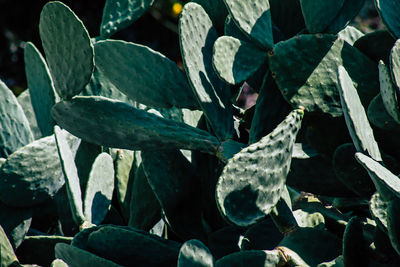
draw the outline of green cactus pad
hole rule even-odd
[[[213,267],[215,262],[213,257],[211,253],[207,247],[200,241],[195,239],[187,241],[181,246],[179,254],[177,267]]]
[[[80,185],[79,178],[76,166],[74,160],[73,154],[67,142],[65,135],[58,126],[55,126],[54,131],[54,135],[56,140],[57,148],[61,164],[63,174],[65,179],[67,192],[69,201],[69,205],[71,210],[74,221],[79,227],[85,222],[85,218],[83,212],[82,197]]]
[[[233,84],[237,84],[249,78],[263,64],[267,57],[266,51],[261,50],[256,46],[248,42],[244,41],[228,36],[222,36],[217,39],[214,45],[213,64],[219,76],[228,83]]]
[[[0,225],[0,265],[3,266],[20,266],[20,265],[14,251],[12,246],[9,241],[2,227]]]
[[[70,266],[93,266],[116,267],[121,267],[121,266],[111,261],[97,256],[87,251],[78,248],[73,246],[62,243],[57,243],[54,248],[56,257],[62,260]]]
[[[396,39],[400,38],[400,19],[398,15],[400,11],[400,3],[396,1],[384,0],[375,0],[375,5],[379,14],[382,19],[382,20],[387,27],[390,31],[396,38]]]
[[[53,134],[53,128],[55,124],[50,112],[52,107],[56,102],[56,95],[50,73],[46,63],[39,51],[32,43],[28,42],[25,47],[24,52],[25,71],[33,108],[34,108],[37,122],[43,136],[48,136]]]
[[[148,182],[159,202],[162,209],[173,232],[184,240],[195,238],[204,240],[206,237],[202,224],[201,196],[198,189],[201,185],[200,178],[196,175],[196,171],[187,159],[183,155],[179,150],[166,150],[164,151],[141,151],[144,169]]]
[[[0,81],[0,119],[0,156],[6,158],[15,151],[19,148],[24,146],[30,143],[34,140],[32,133],[30,129],[29,123],[23,111],[16,98],[6,84]]]
[[[348,44],[353,45],[359,39],[364,36],[364,33],[363,33],[359,30],[356,28],[352,26],[348,26],[339,32],[338,33],[338,37],[346,41]]]
[[[145,46],[118,40],[106,40],[95,43],[95,56],[96,66],[103,75],[121,91],[132,99],[147,106],[159,108],[169,108],[174,106],[180,108],[198,109],[198,105],[197,101],[183,72],[177,67],[175,63],[167,58],[163,55]]]
[[[374,182],[377,189],[381,196],[384,200],[388,200],[392,199],[395,195],[400,197],[400,178],[395,175],[390,171],[372,158],[368,156],[358,152],[355,155],[357,160],[368,172]]]
[[[303,16],[301,10],[300,1],[296,0],[269,0],[272,20],[273,22],[285,36],[286,38],[290,38],[295,35],[301,31],[305,28],[305,24]]]
[[[106,0],[105,6],[103,12],[100,30],[100,35],[104,38],[108,38],[118,31],[123,29],[131,25],[135,21],[143,15],[149,7],[153,4],[154,0]]]
[[[394,84],[396,85],[399,90],[400,86],[400,40],[397,40],[391,50],[390,57],[390,68],[392,72],[392,76]]]
[[[216,261],[215,267],[223,267],[227,266],[234,267],[257,266],[279,266],[283,260],[278,250],[269,251],[265,250],[264,251],[258,250],[251,250],[247,251],[244,251],[233,253],[222,258]]]
[[[216,196],[218,207],[227,220],[239,226],[247,226],[255,223],[266,216],[276,204],[280,198],[286,181],[286,177],[290,166],[292,150],[296,136],[301,124],[303,114],[303,110],[294,110],[268,135],[263,138],[258,142],[251,145],[245,148],[228,161],[218,181],[216,191]]]
[[[71,9],[61,2],[56,1],[47,3],[43,8],[40,17],[39,28],[40,36],[48,65],[54,83],[55,89],[59,96],[64,99],[69,99],[74,96],[79,94],[89,82],[93,72],[94,64],[94,50],[89,35],[82,22],[73,12]]]
[[[374,159],[378,161],[383,161],[377,144],[375,140],[373,131],[370,125],[364,108],[352,80],[343,66],[339,66],[338,71],[339,80],[338,87],[339,95],[340,93],[341,102],[345,119],[350,135],[358,152],[369,154]]]
[[[268,75],[264,77],[264,80],[259,93],[256,104],[254,115],[251,124],[249,139],[249,144],[254,143],[260,140],[264,136],[268,134],[288,115],[291,110],[290,106],[287,102],[282,96],[275,82],[269,73]]]
[[[10,242],[14,248],[18,248],[20,244],[24,241],[25,236],[30,228],[32,219],[32,213],[33,213],[31,208],[21,208],[9,207],[1,203],[0,204],[0,224],[3,228],[7,235]]]
[[[38,124],[36,118],[35,112],[32,105],[31,100],[30,92],[29,89],[25,89],[17,98],[17,99],[29,123],[31,131],[35,140],[40,139],[42,136],[41,130],[39,129]]]
[[[228,14],[228,11],[225,4],[223,0],[193,0],[192,2],[200,4],[206,12],[212,21],[214,26],[217,30],[217,31],[222,33],[225,24],[225,20]]]
[[[130,202],[130,214],[129,219],[128,226],[133,227],[147,231],[151,229],[161,218],[161,209],[160,204],[148,182],[144,169],[142,163],[137,169],[135,173],[133,182],[132,186],[132,190]]]
[[[400,211],[400,199],[398,198],[394,198],[394,199],[390,201],[387,212],[387,225],[388,235],[391,243],[393,247],[400,256],[400,221],[398,215]]]
[[[316,228],[298,228],[298,229],[286,235],[279,245],[286,247],[292,250],[298,254],[307,264],[311,266],[315,266],[321,262],[328,261],[333,259],[341,254],[341,240],[337,237],[331,233],[325,230]],[[305,247],[304,244],[308,244]]]
[[[388,209],[389,203],[390,202],[383,200],[378,192],[374,193],[376,194],[373,194],[370,200],[370,208],[369,208],[373,219],[374,219],[378,226],[381,230],[387,232]]]
[[[272,33],[272,26],[271,17],[270,6],[268,1],[256,0],[251,1],[229,0],[224,0],[228,9],[228,10],[236,24],[240,27],[240,29],[258,43],[265,49],[271,49],[274,43]]]
[[[330,0],[322,1],[304,0],[300,0],[301,7],[305,22],[307,28],[310,33],[321,33],[325,31],[331,23],[332,23],[339,13],[345,2],[345,0]]]
[[[133,228],[112,226],[103,226],[88,235],[86,249],[99,256],[107,259],[124,266],[129,266],[134,262],[136,266],[175,266],[177,262],[179,251],[181,244],[175,241],[162,238]]]
[[[352,143],[347,143],[338,147],[335,151],[333,158],[333,166],[335,174],[340,181],[348,188],[354,192],[359,196],[369,198],[376,190],[374,185],[365,169],[355,160],[354,155],[357,151]]]
[[[357,89],[364,106],[368,105],[371,99],[375,96],[378,91],[378,73],[375,63],[369,59],[356,49],[343,40],[332,35],[326,34],[325,35],[317,34],[315,35],[301,35],[286,41],[278,43],[269,57],[270,68],[277,84],[285,99],[295,108],[302,106],[308,111],[323,112],[335,117],[342,115],[342,110],[340,104],[340,99],[337,87],[337,80],[338,74],[331,70],[339,68],[338,66],[343,65],[349,73]]]
[[[7,205],[14,207],[29,207],[40,204],[53,197],[64,184],[64,179],[63,179],[54,138],[53,135],[35,141],[19,149],[9,156],[0,171],[0,200]]]
[[[225,140],[231,138],[233,134],[233,120],[232,116],[231,95],[229,88],[224,82],[220,80],[214,70],[212,63],[213,46],[218,37],[217,33],[206,13],[202,7],[195,3],[189,3],[184,6],[179,23],[180,46],[184,65],[189,81],[202,109],[216,136],[221,140]]]
[[[397,90],[393,84],[390,72],[383,61],[380,61],[378,66],[379,70],[380,90],[383,103],[387,111],[392,117],[396,122],[400,123],[400,114],[397,94]]]
[[[294,107],[304,106],[308,111],[317,111],[328,113],[333,116],[339,116],[343,113],[340,104],[340,98],[336,87],[337,83],[337,75],[329,69],[336,69],[339,65],[343,64],[351,69],[351,75],[353,79],[358,85],[359,90],[368,103],[372,97],[370,92],[371,88],[367,83],[377,85],[369,80],[378,75],[369,72],[370,77],[360,75],[361,71],[358,64],[353,63],[358,62],[364,66],[374,66],[371,68],[375,71],[375,64],[341,39],[337,39],[332,35],[318,35],[302,35],[277,44],[274,49],[274,53],[269,56],[270,67],[276,82],[284,97]],[[378,89],[374,87],[373,90]]]
[[[345,0],[338,14],[334,19],[329,25],[326,31],[330,33],[335,34],[342,30],[343,29],[357,16],[364,5],[365,0]],[[324,12],[320,14],[325,14],[325,12]]]
[[[344,258],[344,262],[345,266],[353,267],[362,266],[368,266],[369,264],[368,254],[369,254],[367,241],[365,239],[363,235],[363,231],[361,222],[359,218],[353,216],[349,221],[346,227],[343,238],[343,244],[342,253]]]
[[[94,224],[100,224],[104,219],[108,212],[110,208],[112,195],[114,190],[114,170],[113,161],[110,155],[104,152],[97,157],[92,166],[92,169],[89,175],[88,183],[86,189],[85,196],[83,204],[84,216],[86,220]]]
[[[367,56],[378,64],[379,61],[382,60],[387,64],[389,64],[389,59],[392,47],[393,47],[396,40],[393,37],[387,30],[378,30],[366,34],[360,38],[354,43],[354,47],[361,51],[365,55]]]
[[[135,150],[148,149],[170,149],[174,147],[178,148],[198,150],[215,155],[219,144],[218,140],[213,136],[207,132],[192,127],[185,124],[168,120],[142,110],[137,109],[125,103],[118,101],[109,99],[102,97],[93,96],[91,97],[76,97],[69,101],[63,101],[58,103],[53,107],[52,114],[59,125],[75,135],[89,142],[100,145],[111,147]]]
[[[118,202],[122,215],[127,222],[129,219],[129,215],[131,194],[132,190],[133,176],[131,176],[131,171],[133,167],[133,162],[135,158],[133,151],[125,150],[118,149],[116,158],[114,162],[115,174],[115,190]]]
[[[51,263],[55,258],[54,246],[58,243],[70,244],[72,240],[72,237],[57,236],[51,235],[36,235],[34,236],[26,236],[23,243],[17,250],[17,255],[20,261],[26,263],[34,263],[40,266],[50,266]]]

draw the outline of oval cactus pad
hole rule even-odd
[[[36,119],[41,132],[45,136],[53,135],[53,128],[55,124],[54,120],[51,116],[51,108],[56,102],[56,95],[53,82],[51,78],[50,72],[44,59],[37,48],[32,43],[28,42],[24,50],[24,57],[26,77],[31,98],[32,105],[35,112]]]
[[[298,109],[291,112],[271,133],[264,137],[258,142],[251,145],[245,148],[229,160],[222,173],[217,184],[216,193],[217,203],[221,213],[231,222],[239,226],[247,226],[255,223],[266,216],[276,204],[280,198],[285,184],[291,161],[291,157],[294,144],[297,133],[300,128],[303,115],[303,110]]]
[[[219,79],[213,68],[212,64],[213,46],[218,37],[217,33],[210,19],[207,14],[201,6],[195,3],[189,3],[184,6],[179,23],[180,44],[183,61],[185,69],[189,78],[189,81],[203,111],[214,133],[221,140],[225,140],[231,138],[233,134],[233,124],[231,98],[231,93],[228,86],[223,81]]]
[[[197,109],[199,105],[183,72],[179,69],[175,63],[167,58],[163,55],[144,46],[119,40],[106,40],[95,43],[95,56],[96,66],[102,74],[114,84],[117,88],[132,99],[147,106],[163,108],[169,108],[173,106],[181,108]]]
[[[69,99],[81,92],[90,80],[94,67],[94,50],[88,33],[82,22],[73,12],[69,7],[60,2],[48,2],[43,8],[40,17],[39,28],[40,36],[48,65],[53,79],[56,91],[61,98],[65,99]]]
[[[75,97],[70,101],[62,101],[58,103],[53,107],[52,114],[58,124],[75,135],[89,142],[110,147],[135,150],[148,149],[163,149],[180,148],[198,150],[208,153],[215,154],[220,143],[217,138],[205,131],[190,126],[186,124],[168,120],[140,109],[137,109],[126,103],[98,96],[90,97]]]
[[[362,102],[364,106],[368,105],[370,101],[378,92],[378,72],[375,63],[342,39],[330,34],[317,34],[309,35],[304,34],[276,44],[274,48],[273,53],[269,53],[269,65],[276,82],[284,97],[295,109],[302,105],[308,112],[318,112],[327,113],[334,117],[341,116],[342,112],[340,101],[340,97],[337,88],[338,75],[336,70],[340,64],[344,66],[352,79],[359,94]]]

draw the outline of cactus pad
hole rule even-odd
[[[378,91],[378,72],[375,63],[345,41],[332,35],[326,34],[317,34],[315,35],[301,35],[276,44],[273,51],[269,57],[270,68],[277,84],[285,99],[295,108],[303,106],[307,111],[328,113],[333,117],[341,116],[342,112],[340,105],[340,98],[337,89],[337,73],[331,71],[341,65],[345,66],[356,87],[364,106],[368,105],[371,99],[375,96]]]
[[[92,166],[92,170],[90,171],[88,183],[86,189],[85,196],[83,204],[84,215],[85,219],[93,224],[100,224],[104,219],[110,208],[112,195],[114,190],[114,170],[113,161],[110,155],[104,152],[96,158]]]
[[[374,182],[381,196],[384,200],[388,200],[392,199],[394,195],[400,198],[400,178],[395,175],[386,168],[372,158],[361,153],[357,152],[355,155],[358,162],[367,170]]]
[[[175,63],[167,58],[163,55],[145,46],[118,40],[106,40],[95,43],[95,55],[96,67],[100,73],[104,76],[121,91],[132,99],[147,106],[161,108],[166,108],[174,107],[194,109],[198,108],[198,103],[183,72],[177,67]]]
[[[53,135],[35,141],[19,149],[9,156],[6,161],[2,166],[0,172],[0,198],[2,202],[10,206],[23,207],[28,207],[40,204],[54,196],[64,183],[57,153],[55,142]]]
[[[231,138],[233,134],[233,124],[231,100],[231,94],[227,85],[219,79],[213,68],[212,63],[213,46],[218,37],[217,33],[204,9],[199,5],[195,3],[189,3],[184,6],[179,23],[180,46],[184,65],[189,81],[203,111],[215,135],[221,140],[225,140]]]
[[[400,117],[399,104],[397,94],[397,90],[393,84],[390,72],[386,65],[385,65],[383,61],[380,61],[378,66],[379,70],[379,76],[381,96],[383,101],[383,103],[387,111],[392,117],[396,122],[400,123]]]
[[[55,89],[59,96],[64,99],[69,99],[75,95],[79,94],[90,80],[94,66],[94,50],[88,33],[82,22],[72,11],[72,10],[61,2],[56,1],[54,2],[48,2],[43,8],[40,18],[39,24],[40,36],[48,65],[54,83]]]
[[[365,110],[357,93],[357,91],[353,84],[352,80],[343,66],[339,66],[338,71],[339,80],[338,87],[344,114],[347,126],[354,144],[358,152],[360,152],[371,155],[371,157],[378,161],[382,161],[381,155],[377,144],[374,138],[373,132],[368,120]]]
[[[247,226],[255,223],[266,216],[276,204],[280,198],[285,184],[290,165],[293,146],[297,133],[300,128],[303,114],[303,110],[294,110],[268,135],[263,138],[258,142],[251,145],[245,148],[229,160],[222,173],[217,184],[216,195],[218,207],[223,215],[231,222],[239,226]]]
[[[44,59],[37,48],[32,43],[28,42],[25,47],[24,52],[25,71],[33,108],[35,112],[37,122],[43,136],[48,136],[53,134],[53,128],[55,124],[54,120],[51,116],[51,109],[57,100],[53,82],[51,78],[50,72]]]
[[[138,266],[171,266],[176,265],[181,244],[175,241],[165,239],[133,228],[108,225],[107,226],[103,226],[90,233],[87,238],[86,249],[91,252],[99,256],[107,259],[124,266],[129,266],[133,262]]]
[[[56,141],[59,157],[66,184],[66,188],[70,207],[74,221],[79,227],[85,222],[85,218],[83,212],[82,197],[80,185],[79,178],[76,166],[74,160],[73,154],[67,142],[65,135],[57,125],[54,129],[54,134]]]
[[[185,124],[172,121],[133,107],[127,104],[122,102],[101,97],[94,96],[92,97],[76,97],[69,101],[63,101],[58,103],[53,107],[52,114],[58,124],[75,135],[89,142],[100,145],[111,147],[135,150],[148,149],[170,149],[174,147],[179,148],[199,150],[208,153],[215,154],[219,145],[218,140],[213,136],[207,132],[192,127]],[[93,131],[94,127],[98,129]]]

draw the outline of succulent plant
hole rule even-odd
[[[0,90],[4,96],[0,102],[0,204],[1,266],[32,264],[59,266],[359,266],[398,266],[400,262],[400,225],[397,214],[400,209],[400,143],[397,136],[400,131],[400,72],[398,4],[391,1],[374,1],[378,11],[388,29],[366,34],[349,24],[359,12],[365,1],[251,0],[195,0],[184,5],[178,25],[183,68],[150,47],[112,38],[114,34],[133,23],[151,7],[153,1],[106,0],[99,36],[90,36],[83,23],[68,6],[58,1],[46,3],[40,16],[39,30],[45,56],[30,42],[25,47],[26,74],[29,88],[18,100],[1,81]],[[238,106],[237,97],[250,87],[259,95],[253,107]]]

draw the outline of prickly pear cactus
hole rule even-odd
[[[180,17],[162,24],[178,34],[175,42],[180,48],[182,62],[175,62],[153,48],[124,40],[117,40],[118,36],[136,36],[134,27],[127,28],[148,11],[152,19],[159,20],[160,0],[106,0],[98,36],[90,36],[83,23],[69,7],[58,1],[46,3],[40,15],[39,31],[44,51],[44,58],[32,43],[27,43],[24,52],[26,75],[29,87],[17,100],[4,83],[0,85],[0,266],[40,265],[47,266],[239,266],[400,266],[400,224],[397,216],[400,209],[400,140],[400,79],[399,4],[395,1],[374,0],[377,10],[387,28],[364,33],[353,20],[364,4],[363,0],[316,1],[306,0],[211,0],[171,1]]]

